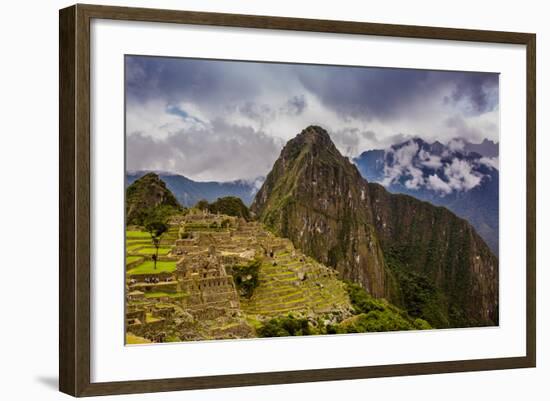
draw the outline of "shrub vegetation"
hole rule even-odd
[[[212,213],[218,213],[237,217],[241,217],[248,221],[249,221],[251,217],[248,209],[239,197],[231,196],[225,197],[219,198],[208,206],[208,210]]]
[[[304,318],[297,318],[290,314],[288,316],[270,319],[257,330],[258,337],[275,337],[296,336],[300,336],[314,334],[308,320]]]
[[[237,289],[241,296],[248,298],[252,296],[255,289],[259,284],[259,271],[261,264],[261,260],[255,259],[252,261],[243,265],[234,265],[228,268],[228,273],[233,276]]]

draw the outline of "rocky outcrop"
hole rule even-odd
[[[436,327],[454,327],[492,325],[498,324],[498,260],[470,224],[447,210],[405,195],[393,195],[377,184],[368,184],[360,175],[356,167],[337,150],[326,131],[319,127],[310,126],[286,144],[250,208],[256,217],[278,234],[288,238],[305,253],[338,270],[343,278],[358,282],[375,297],[384,297],[408,310],[414,316],[425,318]]]

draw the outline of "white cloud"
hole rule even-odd
[[[412,177],[406,181],[405,182],[405,186],[410,189],[417,189],[422,186],[423,186],[425,182],[424,181],[423,174],[422,170],[418,169],[414,165],[410,165],[407,170],[407,173]]]
[[[444,194],[449,194],[453,191],[449,184],[440,179],[437,175],[431,175],[427,178],[426,183],[427,188],[428,188],[436,192]]]
[[[282,146],[280,141],[250,127],[227,124],[224,120],[214,120],[207,130],[192,128],[182,128],[177,131],[170,132],[166,137],[156,138],[138,132],[127,136],[127,170],[153,170],[168,171],[180,174],[192,179],[202,181],[231,181],[239,179],[253,180],[269,171],[272,167]]]
[[[499,168],[499,158],[497,157],[493,157],[491,158],[487,157],[483,157],[478,161],[482,164],[488,167],[498,170]]]
[[[436,170],[442,167],[442,164],[441,157],[436,155],[432,155],[432,154],[424,150],[420,150],[419,155],[420,163],[424,166]]]
[[[460,139],[452,139],[448,144],[448,148],[453,152],[459,151],[463,150],[465,145],[464,143],[465,142]]]
[[[397,181],[402,175],[412,175],[412,182],[408,184],[412,187],[416,187],[419,185],[418,178],[418,174],[417,169],[412,164],[413,159],[419,150],[419,147],[417,143],[411,140],[405,145],[397,149],[390,148],[386,152],[385,156],[386,160],[392,159],[393,160],[391,164],[386,163],[384,170],[385,177],[381,185],[387,186]]]
[[[384,177],[380,183],[385,186],[401,183],[409,190],[418,190],[424,188],[443,195],[448,195],[454,191],[459,192],[468,191],[480,185],[484,175],[477,170],[480,164],[494,166],[498,164],[498,158],[493,159],[485,158],[481,160],[469,160],[456,157],[449,158],[453,153],[446,149],[444,158],[432,154],[419,146],[415,140],[410,140],[397,149],[392,147],[387,150],[385,154]],[[452,141],[455,150],[464,148],[464,143],[458,140]],[[436,174],[432,173],[424,167],[436,170]]]
[[[448,183],[452,189],[459,191],[467,191],[479,185],[483,177],[480,173],[473,171],[472,165],[468,161],[455,158],[452,162],[444,167],[444,172]]]
[[[152,101],[142,103],[128,104],[126,111],[126,128],[127,136],[138,133],[149,137],[155,140],[163,140],[174,134],[183,130],[208,130],[210,125],[209,121],[194,108],[190,108],[193,113],[179,105],[170,105],[160,100],[150,100]],[[186,111],[187,117],[176,113],[175,110]]]

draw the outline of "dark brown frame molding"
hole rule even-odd
[[[60,137],[59,204],[60,233],[59,240],[60,263],[59,312],[59,391],[75,396],[85,396],[182,390],[368,378],[532,367],[536,367],[536,163],[536,34],[382,24],[356,22],[181,11],[88,5],[77,4],[59,11],[59,55],[60,59],[59,82],[60,97],[59,110]],[[90,23],[92,18],[118,20],[139,21],[334,33],[497,43],[526,45],[527,75],[527,117],[526,121],[527,161],[527,200],[526,317],[526,356],[518,357],[437,362],[244,374],[114,382],[91,383],[90,377],[90,105]]]

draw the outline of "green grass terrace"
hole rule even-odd
[[[188,295],[184,292],[169,293],[167,292],[150,292],[145,294],[145,298],[166,298],[177,299],[186,297]]]
[[[141,240],[151,239],[151,237],[149,233],[144,231],[126,231],[126,239],[130,240],[131,239],[143,239]]]
[[[163,273],[173,273],[176,269],[176,261],[158,261],[155,270],[153,261],[145,261],[145,262],[127,271],[127,275],[131,276],[134,275],[154,274]]]
[[[126,256],[126,265],[128,265],[135,262],[139,260],[143,260],[143,257],[139,256]]]
[[[131,250],[135,253],[146,255],[154,255],[156,252],[156,248],[152,246],[147,246],[140,248],[135,248],[134,246]],[[160,256],[164,256],[168,254],[171,251],[172,247],[169,247],[161,246],[158,251],[158,255]]]

